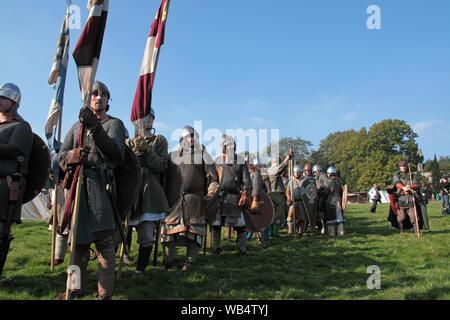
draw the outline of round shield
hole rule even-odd
[[[273,204],[274,208],[274,215],[272,220],[272,224],[273,223],[285,215],[285,214],[287,210],[286,199],[284,198],[282,193],[276,192],[269,192],[271,193],[267,193],[267,195],[271,200]]]
[[[124,161],[122,165],[118,166],[115,170],[115,176],[117,195],[117,204],[121,217],[127,216],[132,207],[136,203],[140,188],[141,182],[141,168],[138,160],[132,149],[126,146],[125,151]]]
[[[300,181],[300,191],[302,200],[300,204],[305,208],[303,208],[306,213],[310,227],[314,230],[314,227],[316,223],[317,215],[317,207],[316,203],[317,193],[316,183],[314,178],[308,178]]]
[[[344,185],[343,189],[342,204],[342,209],[344,215],[347,206],[348,196],[348,189],[347,185]]]
[[[261,197],[259,205],[259,210],[257,214],[253,214],[247,210],[243,210],[246,227],[250,232],[259,232],[269,227],[272,223],[274,215],[274,206],[270,198],[265,193],[261,192]]]
[[[32,148],[29,159],[28,164],[28,171],[26,177],[26,185],[23,197],[22,204],[24,204],[30,201],[38,195],[46,184],[48,180],[50,167],[50,152],[47,146],[43,140],[37,135],[33,133],[34,138]]]

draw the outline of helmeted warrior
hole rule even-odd
[[[107,114],[109,107],[110,92],[103,82],[95,81],[90,96],[90,106],[81,109],[78,122],[73,125],[68,132],[61,147],[58,157],[59,164],[65,172],[74,172],[73,182],[70,187],[70,191],[66,205],[62,231],[70,223],[75,195],[75,187],[77,179],[77,168],[84,164],[84,184],[80,194],[77,231],[74,237],[74,264],[80,268],[81,274],[81,288],[71,291],[71,297],[77,297],[84,293],[90,245],[94,242],[98,253],[99,272],[98,279],[98,299],[112,299],[115,275],[115,243],[114,236],[118,221],[114,209],[114,200],[111,195],[116,193],[114,182],[114,169],[124,162],[126,130],[122,121]],[[85,128],[84,141],[81,134]]]
[[[342,204],[343,188],[342,184],[340,180],[337,176],[336,169],[331,165],[327,170],[327,174],[328,178],[325,182],[326,194],[325,217],[325,222],[327,226],[328,230],[330,236],[334,237],[336,234],[340,236],[344,235],[344,220],[342,208]]]
[[[303,175],[306,177],[313,177],[312,167],[310,163],[309,163],[305,164],[305,165],[303,169]]]
[[[321,227],[321,233],[323,234],[327,231],[325,230],[326,226],[324,222],[325,216],[325,204],[326,200],[325,189],[325,183],[327,176],[323,171],[322,167],[318,164],[315,164],[312,169],[313,175],[316,180],[317,196],[317,219],[316,223],[318,227]]]
[[[286,204],[286,192],[281,175],[288,167],[289,160],[293,158],[293,153],[294,152],[290,151],[286,158],[282,161],[280,157],[276,156],[272,158],[271,162],[271,166],[267,170],[270,182],[270,188],[269,193],[278,193],[281,198],[280,205],[283,209],[284,213],[272,224],[272,234],[277,237],[280,227],[286,220],[287,211]],[[276,211],[281,209],[277,208]]]
[[[20,105],[21,93],[17,85],[11,83],[7,83],[0,87],[0,275],[1,275],[8,251],[10,242],[13,238],[10,230],[12,223],[21,223],[21,207],[26,183],[25,176],[28,172],[28,163],[32,149],[33,135],[31,126],[16,112]]]
[[[164,219],[169,209],[168,202],[162,185],[165,171],[168,165],[168,143],[165,137],[161,135],[155,135],[155,130],[153,127],[153,122],[155,118],[155,113],[152,107],[150,114],[143,118],[136,121],[135,126],[135,137],[131,139],[126,139],[126,144],[133,150],[138,159],[141,166],[141,187],[136,209],[132,211],[129,223],[130,226],[135,226],[138,236],[139,249],[137,265],[135,272],[139,274],[143,273],[148,264],[155,241],[155,229],[158,225],[158,222]]]
[[[212,221],[212,229],[213,249],[215,253],[220,253],[221,227],[232,227],[237,233],[237,240],[240,254],[245,255],[247,250],[247,236],[245,226],[245,221],[241,207],[248,204],[250,200],[251,182],[250,175],[246,164],[244,158],[236,154],[236,144],[234,140],[231,136],[224,134],[221,141],[222,155],[215,159],[215,164],[219,179],[219,186],[217,191],[219,197],[217,209]]]
[[[399,169],[394,173],[392,182],[393,188],[396,188],[396,201],[394,201],[394,206],[396,206],[397,215],[396,219],[398,224],[398,228],[401,234],[403,234],[405,228],[413,227],[416,234],[419,234],[419,228],[421,228],[423,223],[420,207],[419,205],[415,206],[414,200],[419,204],[419,198],[416,193],[419,188],[416,174],[411,174],[412,178],[412,182],[409,174],[406,161],[400,161],[398,165]],[[416,213],[419,220],[419,221],[416,220]]]
[[[301,193],[301,181],[304,177],[301,167],[296,164],[293,169],[293,175],[287,186],[286,190],[287,206],[289,207],[289,211],[287,219],[288,229],[288,234],[294,234],[297,230],[298,227],[298,236],[303,236],[304,231],[307,229],[308,223],[306,214],[304,206],[302,202]]]
[[[187,246],[186,259],[182,270],[189,270],[195,261],[206,234],[205,214],[204,213],[205,205],[203,201],[205,197],[209,199],[213,196],[218,183],[217,173],[212,159],[206,149],[199,141],[199,135],[191,126],[187,126],[182,129],[180,137],[180,149],[170,153],[166,179],[166,192],[169,202],[170,210],[161,226],[161,241],[163,245],[164,260],[165,268],[172,268],[175,257],[176,246]],[[172,204],[171,198],[175,199]]]

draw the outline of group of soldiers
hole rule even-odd
[[[79,269],[80,285],[67,291],[61,298],[71,299],[85,295],[87,266],[91,258],[91,244],[95,244],[98,262],[98,299],[112,299],[116,274],[116,254],[120,244],[125,248],[124,258],[129,257],[132,229],[137,231],[138,255],[135,274],[142,274],[148,266],[152,252],[161,243],[165,270],[174,268],[177,246],[186,246],[186,256],[182,271],[193,268],[201,248],[206,246],[208,226],[210,231],[213,254],[221,254],[222,226],[236,233],[239,256],[247,256],[247,240],[255,233],[260,244],[267,245],[270,236],[278,236],[280,227],[287,226],[289,234],[302,236],[308,227],[315,232],[326,233],[333,237],[343,235],[345,204],[343,200],[344,188],[332,165],[325,173],[319,165],[294,166],[292,149],[284,160],[274,156],[269,167],[264,166],[258,157],[250,156],[244,157],[236,153],[236,143],[231,136],[224,134],[221,141],[222,154],[214,160],[200,141],[198,133],[190,126],[183,127],[179,139],[179,149],[169,153],[167,139],[157,134],[152,126],[156,116],[152,108],[150,114],[136,122],[134,137],[129,137],[122,121],[108,114],[111,94],[104,82],[96,81],[92,88],[89,106],[80,109],[79,118],[68,131],[54,162],[55,189],[53,213],[54,225],[57,231],[54,264],[63,263],[67,248],[71,248],[71,264]],[[13,222],[20,223],[20,209],[26,188],[30,188],[29,160],[32,155],[33,133],[29,125],[17,112],[21,96],[19,88],[13,84],[0,86],[0,248],[2,269],[12,237],[10,229]],[[409,216],[415,222],[400,197],[399,217]],[[396,185],[407,184],[400,175]],[[78,219],[73,219],[76,210]]]

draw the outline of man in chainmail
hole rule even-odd
[[[196,260],[206,234],[205,206],[204,198],[210,199],[216,190],[218,179],[212,158],[205,148],[199,141],[199,135],[191,126],[187,126],[182,129],[180,137],[180,149],[169,154],[169,162],[167,171],[166,194],[175,194],[179,199],[170,208],[169,212],[161,225],[161,242],[163,246],[164,264],[166,269],[173,268],[177,246],[186,246],[186,260],[181,270],[185,271],[191,269]]]
[[[221,231],[221,227],[232,227],[237,233],[237,241],[240,255],[246,255],[247,249],[247,236],[245,226],[245,221],[242,209],[243,206],[248,204],[250,200],[251,181],[249,172],[244,158],[236,154],[236,144],[234,140],[231,136],[224,134],[221,141],[222,151],[222,155],[215,159],[215,166],[220,180],[218,190],[220,198],[218,208],[212,222],[212,228],[213,250],[216,254],[220,254]]]
[[[26,175],[33,141],[33,134],[30,125],[16,112],[20,105],[21,93],[17,85],[11,83],[7,83],[0,87],[0,275],[1,275],[9,248],[9,244],[13,237],[10,231],[12,223],[21,223],[21,208],[26,182],[24,175]]]
[[[99,268],[98,283],[98,299],[111,299],[113,294],[115,275],[115,247],[114,234],[117,226],[112,201],[107,187],[114,189],[114,169],[124,160],[126,131],[122,121],[107,114],[109,107],[110,92],[103,82],[95,81],[91,93],[89,106],[81,109],[78,122],[73,125],[68,132],[61,147],[58,157],[59,164],[65,172],[73,172],[76,177],[79,165],[84,164],[84,186],[80,194],[78,223],[74,246],[74,264],[80,268],[81,274],[81,288],[72,290],[71,297],[76,297],[84,294],[90,245],[94,243],[99,254],[98,259]],[[74,184],[71,184],[71,192],[66,207],[64,220],[69,224],[73,206],[73,194]],[[81,133],[84,128],[84,144]],[[64,224],[60,230],[65,229]],[[74,176],[73,180],[79,179]]]
[[[138,236],[137,242],[139,243],[138,259],[135,273],[142,274],[148,265],[155,239],[155,231],[158,222],[164,219],[169,209],[168,202],[163,187],[163,176],[167,168],[169,156],[168,153],[168,143],[165,137],[161,135],[155,135],[153,127],[153,122],[155,118],[155,113],[152,107],[150,114],[143,118],[135,121],[135,138],[131,139],[127,139],[126,143],[135,153],[141,165],[142,178],[141,189],[139,196],[137,208],[133,212],[128,225],[135,226]]]

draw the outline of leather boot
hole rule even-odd
[[[152,246],[148,247],[144,247],[140,246],[139,248],[137,264],[136,269],[137,272],[144,272],[146,268],[148,265],[153,247]]]

